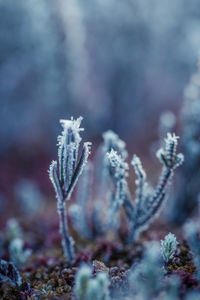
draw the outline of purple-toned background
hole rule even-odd
[[[16,185],[24,178],[34,180],[43,193],[53,193],[47,174],[49,162],[56,157],[56,139],[60,131],[59,119],[64,118],[83,116],[84,138],[93,142],[95,149],[101,139],[102,132],[108,129],[113,129],[125,140],[131,153],[136,152],[144,157],[148,167],[149,149],[152,141],[156,140],[159,115],[166,110],[173,110],[178,116],[183,100],[183,90],[196,66],[200,41],[200,8],[198,0],[149,0],[126,0],[122,1],[106,0],[55,0],[20,0],[0,0],[0,170],[0,197],[2,207],[15,196]]]

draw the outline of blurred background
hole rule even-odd
[[[82,124],[85,129],[84,140],[92,141],[94,150],[100,142],[102,133],[109,129],[116,131],[126,142],[129,150],[150,159],[149,150],[151,143],[158,138],[158,122],[160,114],[167,110],[172,110],[178,117],[183,101],[183,90],[196,68],[200,46],[200,8],[198,0],[125,0],[121,1],[107,0],[19,0],[0,0],[0,171],[0,204],[2,212],[11,197],[25,198],[33,192],[33,199],[39,198],[34,193],[53,193],[47,172],[50,161],[56,158],[56,150],[57,135],[62,131],[58,119],[83,116],[84,120]]]

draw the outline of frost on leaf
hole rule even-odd
[[[57,202],[58,213],[60,221],[60,232],[62,236],[62,243],[64,254],[71,262],[74,258],[74,242],[69,233],[67,217],[65,209],[65,204],[66,200],[70,200],[73,191],[77,183],[79,178],[83,171],[90,155],[91,143],[87,142],[83,144],[83,146],[79,159],[79,150],[81,141],[80,132],[84,130],[84,129],[80,127],[82,119],[82,116],[75,121],[72,117],[70,120],[61,120],[60,122],[63,128],[62,134],[58,137],[58,162],[53,160],[49,168],[49,177],[53,185],[56,194]]]
[[[167,235],[166,235],[164,240],[161,240],[161,250],[164,261],[167,263],[172,259],[173,259],[175,252],[178,242],[177,244],[176,236],[174,234],[170,233]]]
[[[177,150],[178,138],[175,134],[168,133],[165,142],[165,146],[157,152],[157,156],[163,165],[162,173],[159,179],[158,184],[154,191],[149,192],[150,190],[150,185],[146,181],[146,174],[142,166],[140,159],[136,156],[133,157],[132,164],[134,168],[135,172],[137,176],[136,185],[137,185],[135,206],[134,213],[131,222],[130,235],[129,233],[128,243],[130,243],[134,240],[136,231],[138,233],[154,219],[158,212],[165,198],[170,180],[172,178],[174,170],[183,163],[184,159],[183,155],[181,153],[177,154]]]

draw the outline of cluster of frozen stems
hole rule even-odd
[[[184,158],[182,154],[177,154],[177,145],[178,137],[174,134],[168,133],[165,142],[165,147],[160,149],[157,153],[159,159],[163,166],[163,169],[157,186],[154,191],[146,181],[146,175],[139,157],[134,155],[131,163],[137,176],[136,184],[137,188],[135,201],[132,200],[127,181],[128,171],[128,164],[126,163],[127,153],[124,142],[112,131],[108,131],[104,136],[104,144],[101,148],[102,180],[108,184],[109,178],[112,185],[112,189],[109,206],[108,224],[106,228],[113,222],[121,205],[124,209],[130,224],[130,231],[127,242],[132,243],[135,237],[135,233],[140,231],[154,218],[162,204],[166,194],[166,190],[175,168],[182,164]],[[87,162],[90,151],[90,143],[84,143],[81,153],[80,158],[78,158],[81,139],[79,132],[83,130],[80,126],[82,118],[75,120],[60,120],[63,127],[62,135],[58,137],[58,168],[57,161],[53,161],[50,166],[49,172],[50,178],[56,191],[58,211],[60,222],[60,230],[62,237],[62,243],[64,254],[69,260],[73,260],[74,256],[74,242],[69,233],[65,208],[65,202],[70,199],[73,190]]]
[[[138,234],[142,228],[147,225],[156,215],[166,195],[166,190],[175,168],[182,164],[184,158],[182,154],[176,154],[178,137],[174,134],[168,133],[167,137],[165,140],[165,148],[161,148],[157,153],[157,156],[163,165],[163,169],[157,186],[154,191],[147,182],[146,179],[146,174],[142,166],[140,159],[134,154],[131,164],[133,165],[137,177],[136,184],[137,186],[135,203],[132,201],[128,187],[128,184],[126,179],[128,175],[128,166],[122,153],[112,150],[107,155],[108,161],[108,165],[110,168],[110,175],[114,182],[115,198],[115,207],[123,205],[124,208],[130,223],[130,231],[128,239],[128,244],[134,241],[136,231]],[[117,139],[115,143],[118,143]]]

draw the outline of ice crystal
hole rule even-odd
[[[122,158],[125,159],[127,158],[128,154],[126,148],[126,143],[122,140],[119,137],[116,133],[111,130],[109,130],[104,133],[103,134],[104,143],[103,146],[103,150],[104,154],[111,151],[112,149],[118,153],[119,153]]]
[[[176,168],[183,163],[184,159],[183,154],[181,153],[177,154],[176,152],[177,148],[178,140],[179,137],[174,134],[169,133],[168,132],[167,137],[165,140],[166,145],[164,149],[162,148],[158,150],[157,155],[157,156],[162,164],[166,166],[166,168],[174,169]]]

